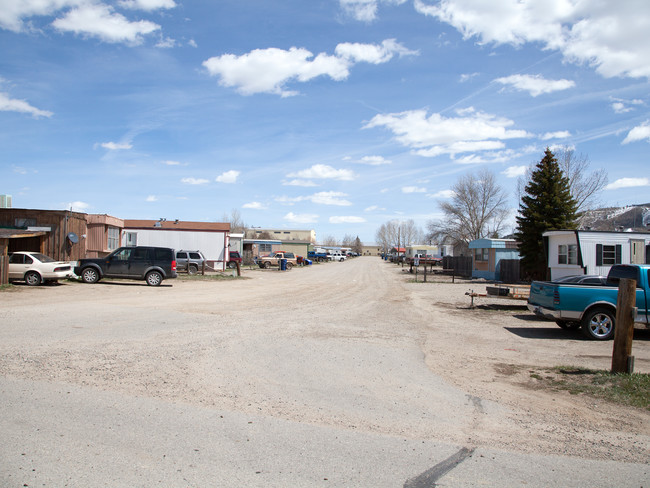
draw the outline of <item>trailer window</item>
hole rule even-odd
[[[577,265],[577,245],[573,244],[567,245],[558,245],[558,264],[568,264]]]

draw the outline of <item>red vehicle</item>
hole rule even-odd
[[[235,269],[237,266],[237,262],[241,267],[243,260],[241,254],[237,251],[230,251],[229,254],[229,260],[227,264],[229,269]]]

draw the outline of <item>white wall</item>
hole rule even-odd
[[[580,242],[579,248],[582,258],[582,263],[585,268],[585,272],[580,265],[568,265],[558,264],[558,246],[564,244],[577,244],[575,232],[561,232],[549,234],[549,259],[548,264],[551,271],[551,279],[554,280],[564,276],[580,274],[599,275],[607,276],[612,265],[597,266],[596,245],[621,245],[621,264],[631,264],[631,240],[644,240],[646,245],[650,243],[650,235],[646,234],[619,232],[578,232]]]
[[[551,281],[565,276],[578,275],[584,274],[582,267],[580,265],[560,264],[558,262],[558,250],[560,245],[577,245],[577,240],[574,232],[564,234],[549,236],[549,248],[548,265],[551,271]],[[578,255],[578,262],[580,259]]]
[[[200,250],[206,258],[206,260],[215,262],[215,269],[225,269],[225,265],[223,262],[227,259],[225,250],[227,245],[225,232],[203,232],[171,230],[151,229],[125,229],[125,232],[137,233],[137,245],[142,246],[149,246],[170,247],[176,250]]]

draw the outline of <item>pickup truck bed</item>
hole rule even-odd
[[[649,282],[650,266],[646,265],[618,265],[612,267],[608,276],[607,283],[603,285],[589,285],[548,282],[533,282],[531,286],[528,307],[531,311],[541,316],[555,320],[560,327],[567,328],[574,328],[581,327],[583,332],[589,339],[605,340],[613,338],[616,314],[616,307],[618,295],[618,281],[623,278],[635,279],[637,283],[636,300],[637,315],[634,322],[648,326],[648,300],[650,296]]]

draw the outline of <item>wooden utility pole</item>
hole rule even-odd
[[[621,279],[619,283],[615,324],[615,333],[612,360],[612,373],[633,373],[633,357],[631,356],[634,330],[634,309],[636,298],[636,280],[630,279]]]

